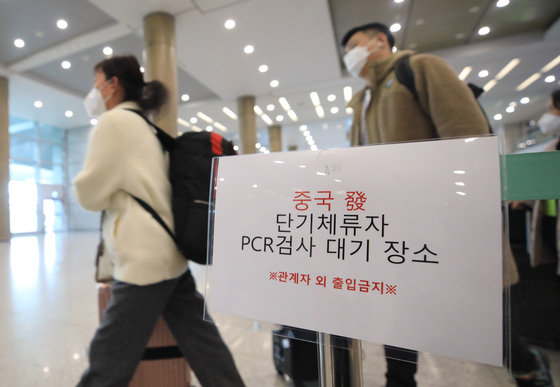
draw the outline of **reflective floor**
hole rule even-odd
[[[0,349],[0,387],[39,386],[59,387],[74,386],[87,363],[84,350],[87,346],[98,323],[96,288],[93,278],[94,273],[93,259],[98,237],[97,233],[63,233],[16,237],[9,242],[0,242]],[[277,375],[272,360],[272,348],[271,327],[238,318],[214,315],[224,337],[232,351],[243,378],[249,387],[286,386],[292,385]],[[418,386],[514,386],[504,369],[429,355],[421,353],[417,378]],[[363,361],[364,386],[384,386],[385,362],[381,346],[363,342]],[[560,353],[544,349],[551,359],[556,386],[560,386]],[[194,264],[192,269],[201,290],[204,286],[206,269]],[[193,384],[199,386],[195,379]]]

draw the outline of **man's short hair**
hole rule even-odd
[[[346,33],[342,39],[341,43],[344,48],[348,42],[353,35],[358,32],[362,32],[370,30],[375,30],[373,31],[381,32],[385,34],[390,45],[390,48],[393,48],[395,42],[394,37],[389,28],[383,23],[373,22],[374,23],[369,23],[361,26],[355,27],[350,30]]]

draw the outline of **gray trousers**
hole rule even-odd
[[[111,299],[90,345],[89,356],[89,367],[83,374],[78,386],[85,387],[127,387],[141,359],[158,317],[163,316],[182,353],[187,360],[203,387],[230,387],[245,386],[235,366],[233,358],[214,324],[203,320],[204,299],[197,291],[192,273],[188,270],[181,277],[146,286],[139,286],[117,281],[113,282]]]

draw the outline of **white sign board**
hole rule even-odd
[[[220,159],[217,171],[214,228],[213,265],[209,282],[208,302],[211,310],[286,325],[496,365],[502,365],[502,263],[499,155],[496,137],[485,137],[373,146],[335,150],[247,155]]]

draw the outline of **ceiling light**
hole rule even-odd
[[[224,27],[229,30],[235,28],[236,24],[236,23],[233,19],[229,19],[224,23]]]
[[[263,113],[262,109],[257,105],[254,105],[254,109],[253,107],[254,112],[258,115],[262,115]]]
[[[264,73],[268,71],[268,66],[264,64],[262,65],[260,65],[258,69],[259,72]]]
[[[314,106],[316,106],[320,105],[320,100],[317,92],[311,92],[310,95],[311,100]]]
[[[68,26],[68,25],[67,21],[63,19],[59,19],[56,23],[56,25],[59,29],[63,30],[67,28]]]
[[[498,0],[496,4],[497,7],[504,7],[508,5],[509,5],[510,1],[508,0]]]
[[[398,32],[402,28],[401,24],[397,23],[395,23],[390,26],[390,31],[393,32]]]
[[[265,114],[263,114],[262,113],[261,118],[267,125],[273,125],[273,122],[269,116]]]
[[[277,120],[275,121],[282,122],[284,120],[284,116],[282,115],[277,115],[275,119]]]
[[[194,126],[193,124],[192,129],[197,132],[202,132],[202,129],[199,127],[195,125]]]
[[[490,73],[486,70],[481,70],[478,74],[478,75],[480,78],[484,78],[488,76],[489,74]]]
[[[308,126],[306,125],[301,125],[299,128],[300,131],[303,132],[307,130],[308,128]]]
[[[502,115],[498,113],[499,114],[496,114],[493,116],[494,120],[498,121],[502,119],[503,117]]]
[[[145,72],[145,68],[142,66],[140,66],[140,72],[143,73]]]
[[[498,82],[494,79],[492,79],[483,86],[483,90],[486,92],[487,92],[493,88],[497,83]]]
[[[213,122],[213,120],[208,116],[201,112],[197,112],[196,115],[201,119],[207,122],[208,123],[212,124]]]
[[[104,55],[109,56],[113,54],[113,49],[111,47],[107,46],[105,47],[104,47],[102,51]]]
[[[335,101],[336,99],[336,95],[332,94],[330,94],[327,98],[328,101],[331,102]]]
[[[185,102],[189,101],[190,97],[188,94],[184,94],[181,96],[181,100],[184,102]]]
[[[516,58],[514,58],[501,70],[498,73],[495,78],[498,80],[500,80],[504,77],[514,68],[520,63],[520,59]]]
[[[244,53],[248,54],[252,54],[254,51],[254,46],[250,45],[246,45],[244,48]]]
[[[97,119],[93,118],[91,119],[90,120],[90,125],[94,126],[97,125],[98,121]]]
[[[184,120],[180,118],[178,118],[177,121],[179,124],[188,128],[192,127],[191,126],[191,124]]]
[[[286,98],[284,97],[282,97],[278,99],[278,100],[280,104],[283,108],[283,109],[287,111],[291,109],[291,108]]]
[[[213,129],[212,125],[208,125],[207,127],[206,125],[206,131],[208,132],[212,132],[213,130]]]
[[[198,121],[199,120],[195,117],[191,117],[189,121],[190,121],[191,124],[196,124]]]
[[[394,0],[394,2],[398,4],[404,2],[404,0]]]
[[[484,27],[483,27],[478,30],[478,34],[481,36],[484,36],[490,33],[491,29],[487,26],[486,26]]]
[[[560,63],[560,55],[559,55],[551,61],[541,69],[541,72],[545,73],[549,71],[553,68]]]
[[[339,108],[337,107],[331,107],[330,111],[332,115],[333,114],[337,114],[339,112]]]
[[[274,88],[279,86],[279,81],[277,80],[273,80],[270,82],[270,86]]]
[[[531,100],[527,97],[523,97],[520,101],[521,104],[528,104],[530,101]]]
[[[15,38],[14,43],[13,41],[15,47],[19,48],[23,48],[25,45],[25,41],[22,39],[18,39],[20,38],[16,39]]]
[[[353,109],[351,107],[347,107],[345,110],[345,111],[347,114],[351,114],[353,113]]]
[[[65,116],[68,118],[69,118],[73,117],[74,113],[70,110],[68,110],[65,112]]]
[[[512,113],[515,112],[515,107],[511,105],[509,106],[504,110],[508,113]]]
[[[298,118],[296,114],[293,110],[289,110],[287,113],[290,118],[293,122],[297,122]]]
[[[38,109],[42,108],[43,106],[43,105],[42,101],[37,100],[37,101],[34,102],[34,107]]]
[[[227,128],[222,124],[218,122],[214,122],[213,125],[220,130],[224,132],[228,131],[227,130]]]
[[[315,109],[316,113],[319,118],[324,118],[325,115],[323,107],[319,105],[320,106],[316,106]]]
[[[61,62],[61,67],[64,69],[70,69],[71,67],[71,62],[70,62],[66,60]]]
[[[550,75],[548,76],[543,80],[547,83],[551,83],[555,81],[556,79],[554,75]]]
[[[472,70],[472,68],[471,66],[467,66],[463,68],[463,69],[458,76],[459,79],[461,80],[465,80],[468,75],[469,75]]]
[[[345,102],[349,102],[351,100],[352,96],[352,88],[349,86],[347,86],[343,88],[343,93]]]
[[[268,111],[272,111],[276,108],[275,107],[273,104],[269,104],[269,106],[268,104],[266,108],[267,110]]]
[[[237,120],[238,117],[237,116],[232,110],[226,107],[225,106],[222,110],[224,113],[225,114],[233,120]]]
[[[534,82],[539,78],[541,77],[541,74],[540,73],[536,73],[532,75],[519,85],[516,88],[517,91],[522,91]]]
[[[392,49],[392,53],[396,53],[398,50],[396,46],[393,46]]]

